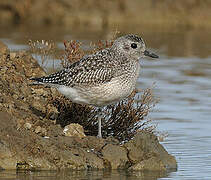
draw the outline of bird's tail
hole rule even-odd
[[[41,84],[53,86],[57,85],[64,84],[65,78],[64,80],[65,71],[62,71],[58,72],[51,74],[50,75],[36,78],[37,77],[33,78],[30,78],[30,80],[34,81],[34,85]]]
[[[46,77],[35,78],[37,77],[33,78],[28,79],[34,82],[30,83],[30,85],[43,85],[47,83],[44,82],[44,78]]]

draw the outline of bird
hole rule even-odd
[[[107,105],[113,104],[118,102],[128,97],[132,93],[135,88],[136,82],[139,76],[140,66],[139,59],[147,56],[153,58],[159,58],[159,56],[147,50],[145,44],[144,40],[140,36],[133,34],[126,34],[128,35],[121,36],[114,41],[111,47],[103,49],[99,51],[92,54],[83,56],[80,60],[55,73],[45,76],[41,77],[37,77],[31,78],[36,84],[41,84],[56,88],[59,92],[68,98],[73,102],[80,104],[90,105],[101,108]],[[98,120],[98,137],[102,139],[101,124],[101,118],[99,115]]]

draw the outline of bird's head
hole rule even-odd
[[[130,34],[128,35],[122,36],[115,40],[112,46],[112,48],[116,50],[118,53],[122,53],[127,56],[129,56],[134,59],[138,59],[137,60],[142,57],[146,57],[147,56],[153,58],[157,58],[159,57],[155,54],[146,50],[146,47],[144,42],[142,38],[136,35]]]

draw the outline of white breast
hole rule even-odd
[[[89,104],[89,103],[88,99],[87,99],[82,96],[80,91],[75,88],[70,87],[62,85],[63,86],[59,86],[57,87],[58,91],[64,95],[72,101],[76,103],[83,104]]]

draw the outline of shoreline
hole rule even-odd
[[[119,0],[111,2],[104,1],[100,2],[92,1],[60,1],[54,2],[38,0],[36,1],[29,1],[19,0],[14,2],[10,1],[0,2],[0,26],[6,26],[10,25],[19,26],[32,26],[36,27],[49,26],[56,27],[54,26],[73,27],[78,27],[95,28],[100,30],[117,26],[124,26],[122,25],[130,26],[134,25],[153,26],[170,28],[180,27],[192,29],[204,28],[209,30],[211,27],[211,20],[210,22],[211,14],[210,10],[211,6],[211,2],[205,1],[189,0],[185,1],[179,0],[173,3],[167,0],[161,1],[156,1],[152,0],[148,1],[144,0],[140,1],[133,1],[133,4],[129,1]]]

